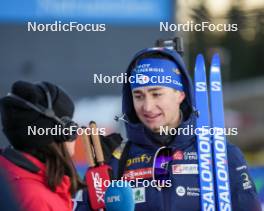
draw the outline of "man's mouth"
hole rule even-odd
[[[150,115],[148,114],[144,114],[144,118],[148,121],[153,121],[157,119],[157,118],[161,116],[161,114],[154,114]]]

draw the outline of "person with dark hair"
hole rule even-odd
[[[22,81],[18,81],[13,84],[10,94],[0,99],[0,108],[3,131],[11,145],[5,149],[0,150],[0,168],[5,170],[5,174],[17,201],[20,206],[21,210],[33,211],[40,210],[46,211],[67,210],[73,210],[72,198],[79,189],[86,188],[86,184],[80,179],[77,173],[71,157],[74,153],[75,141],[77,137],[76,131],[79,126],[72,119],[74,111],[74,105],[71,99],[62,88],[48,82],[32,83]],[[107,162],[111,158],[111,154],[120,144],[122,140],[119,134],[111,134],[105,137],[100,135],[100,139],[104,152],[104,156]]]
[[[198,159],[196,136],[190,131],[187,133],[179,132],[194,127],[197,114],[194,104],[192,89],[192,81],[181,57],[177,52],[164,48],[149,48],[141,51],[136,54],[129,65],[126,73],[130,80],[123,85],[123,98],[122,103],[123,115],[119,119],[125,122],[128,141],[124,148],[120,148],[115,151],[110,163],[113,169],[114,174],[117,179],[123,178],[129,181],[134,181],[134,186],[138,180],[138,186],[134,189],[135,211],[141,211],[159,210],[162,211],[173,211],[177,210],[182,211],[188,210],[197,211],[201,210]],[[232,203],[232,210],[239,211],[259,211],[261,210],[254,183],[249,174],[247,165],[240,150],[234,145],[227,143],[227,148],[228,164],[230,176],[230,186]],[[89,210],[89,204],[87,200],[87,193],[84,193],[82,202],[77,205],[77,211]],[[175,130],[179,133],[175,133],[169,132]],[[216,208],[208,209],[209,210],[216,210]]]
[[[70,155],[67,149],[67,142],[74,142],[74,136],[54,135],[48,133],[40,134],[29,134],[29,127],[39,129],[53,128],[57,125],[64,127],[69,127],[74,124],[71,119],[74,111],[74,104],[68,95],[60,88],[50,83],[46,82],[38,83],[34,84],[22,81],[18,81],[13,84],[11,93],[1,99],[1,114],[3,127],[3,131],[7,137],[12,146],[3,150],[0,157],[0,167],[5,170],[7,177],[16,198],[22,210],[72,210],[72,205],[71,198],[79,188],[85,186],[78,176]]]

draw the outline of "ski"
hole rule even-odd
[[[211,121],[211,126],[214,130],[213,140],[214,162],[214,172],[216,183],[217,208],[219,210],[231,211],[232,209],[231,202],[230,185],[229,181],[228,164],[227,154],[226,139],[224,132],[225,125],[224,122],[224,111],[223,100],[222,87],[220,65],[220,59],[218,54],[215,54],[212,59],[210,71],[210,99]]]
[[[200,190],[201,210],[204,211],[211,210],[209,211],[214,211],[216,207],[215,204],[214,181],[213,168],[213,164],[212,147],[211,138],[209,132],[210,127],[210,123],[208,99],[208,91],[207,86],[206,75],[205,64],[203,56],[199,54],[196,59],[194,78],[195,92],[195,98],[196,108],[198,112],[198,116],[196,122],[197,134],[196,132],[197,138],[198,154],[199,170]]]

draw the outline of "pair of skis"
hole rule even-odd
[[[231,211],[232,209],[231,199],[228,170],[227,149],[226,140],[224,132],[224,114],[221,75],[220,66],[220,59],[217,53],[215,54],[212,59],[210,70],[210,81],[209,85],[210,95],[210,102],[208,99],[208,87],[206,77],[206,72],[204,58],[200,53],[196,58],[195,71],[195,95],[196,107],[198,111],[198,115],[196,124],[196,128],[199,128],[197,136],[197,142],[198,152],[200,185],[201,211],[213,211],[217,210],[226,211]]]

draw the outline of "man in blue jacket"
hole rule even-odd
[[[201,210],[200,205],[200,191],[198,165],[197,146],[196,139],[194,134],[165,134],[163,130],[182,129],[195,126],[196,113],[194,108],[192,88],[192,83],[181,56],[174,51],[162,48],[150,48],[137,53],[128,67],[127,74],[130,79],[130,83],[123,84],[123,111],[128,141],[123,150],[115,151],[110,162],[115,178],[125,177],[128,180],[147,180],[151,181],[155,175],[153,168],[154,157],[157,151],[164,146],[171,149],[171,158],[166,167],[168,173],[167,177],[171,181],[169,187],[146,187],[142,184],[134,189],[136,206],[135,211],[151,210],[172,211],[178,210],[183,211],[187,210],[195,211]],[[261,211],[260,204],[257,197],[255,186],[249,174],[247,165],[240,150],[235,146],[228,143],[227,146],[228,161],[232,207],[233,211]],[[89,206],[87,200],[87,194],[85,191],[80,198],[76,198],[77,204],[77,210],[87,210]]]

